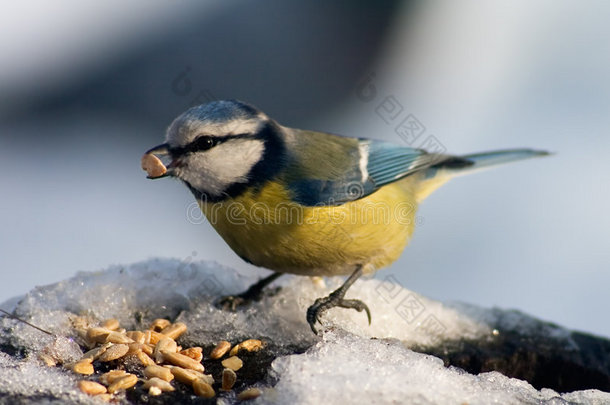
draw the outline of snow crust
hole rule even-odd
[[[537,390],[525,381],[507,377],[497,372],[491,372],[473,375],[454,367],[445,368],[442,360],[433,356],[417,353],[405,348],[400,341],[393,339],[371,340],[338,329],[325,334],[323,340],[302,355],[285,356],[275,360],[272,366],[280,382],[262,398],[257,403],[296,404],[345,403],[346,398],[352,398],[354,403],[463,404],[607,404],[610,400],[610,394],[594,390],[582,391],[561,395],[550,389]]]
[[[189,328],[187,339],[199,345],[211,345],[222,339],[232,341],[248,338],[262,338],[274,342],[278,357],[271,363],[273,381],[260,382],[263,394],[255,403],[342,403],[351,398],[360,403],[483,404],[491,403],[520,404],[610,403],[610,394],[592,390],[560,395],[549,389],[538,391],[526,382],[506,377],[496,372],[473,375],[453,367],[445,368],[441,359],[411,351],[409,347],[430,345],[462,337],[492,339],[499,324],[505,327],[527,327],[529,318],[519,313],[484,309],[466,305],[446,304],[425,298],[388,280],[366,279],[358,281],[348,293],[348,297],[357,297],[369,305],[374,319],[369,327],[365,315],[352,310],[334,309],[325,314],[322,337],[314,336],[305,320],[305,310],[316,298],[326,295],[341,284],[342,279],[330,279],[324,282],[303,277],[284,276],[275,284],[283,286],[279,292],[234,313],[219,310],[212,304],[219,296],[241,292],[258,278],[253,275],[246,276],[213,262],[193,262],[170,259],[154,259],[127,266],[116,266],[103,271],[80,273],[70,279],[51,285],[36,288],[20,299],[5,303],[4,309],[14,310],[16,315],[56,335],[50,336],[12,319],[0,318],[0,347],[19,348],[20,353],[10,356],[0,351],[0,399],[11,395],[29,398],[55,398],[63,403],[98,403],[76,390],[76,376],[62,368],[44,366],[36,358],[36,353],[47,351],[66,364],[82,356],[81,348],[71,339],[71,321],[77,314],[99,319],[117,318],[125,328],[142,328],[155,318],[164,317],[186,323]],[[302,354],[284,355],[295,347],[307,351]],[[562,328],[552,328],[546,333],[562,335]]]

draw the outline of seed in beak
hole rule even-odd
[[[156,156],[151,153],[147,153],[142,156],[141,165],[142,169],[146,171],[148,175],[147,178],[153,179],[163,177],[167,174],[167,169],[161,160]]]

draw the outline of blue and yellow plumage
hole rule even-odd
[[[412,236],[417,205],[433,191],[452,177],[499,164],[548,154],[528,149],[505,150],[462,156],[450,156],[368,139],[349,138],[330,134],[283,127],[252,106],[236,101],[218,101],[190,109],[175,120],[168,130],[166,143],[150,150],[147,154],[169,154],[172,160],[163,176],[171,175],[183,181],[193,193],[206,217],[231,248],[246,261],[277,272],[313,276],[352,275],[343,287],[324,299],[320,299],[308,310],[308,321],[312,327],[324,310],[333,306],[369,310],[361,301],[343,299],[346,290],[360,274],[373,272],[390,264],[398,258]],[[278,276],[274,275],[256,285],[238,299],[260,295],[261,288]]]

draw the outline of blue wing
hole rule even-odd
[[[367,166],[368,176],[375,184],[377,188],[405,177],[425,167],[429,167],[436,156],[437,160],[439,155],[430,154],[423,150],[400,146],[390,143],[365,140],[367,141],[361,141],[363,145],[368,145],[368,159]]]
[[[405,147],[390,143],[365,139],[343,138],[323,133],[324,138],[315,140],[323,142],[327,147],[321,148],[303,143],[299,146],[299,155],[303,157],[297,171],[299,175],[290,179],[288,183],[294,200],[300,204],[309,206],[330,205],[339,205],[365,197],[382,187],[449,158],[448,156],[428,153],[424,150]],[[336,143],[329,147],[329,142],[334,142],[338,137],[342,146],[338,149]],[[312,154],[311,148],[316,149]]]

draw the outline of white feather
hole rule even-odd
[[[369,153],[369,147],[368,143],[363,142],[359,144],[359,155],[360,153],[359,167],[361,174],[363,183],[366,181],[369,175],[367,170]]]
[[[202,153],[196,153],[189,156],[184,160],[185,166],[180,169],[179,176],[193,187],[210,195],[218,197],[231,185],[237,183],[247,182],[247,176],[253,166],[261,160],[265,149],[263,141],[255,139],[244,139],[230,140]]]

